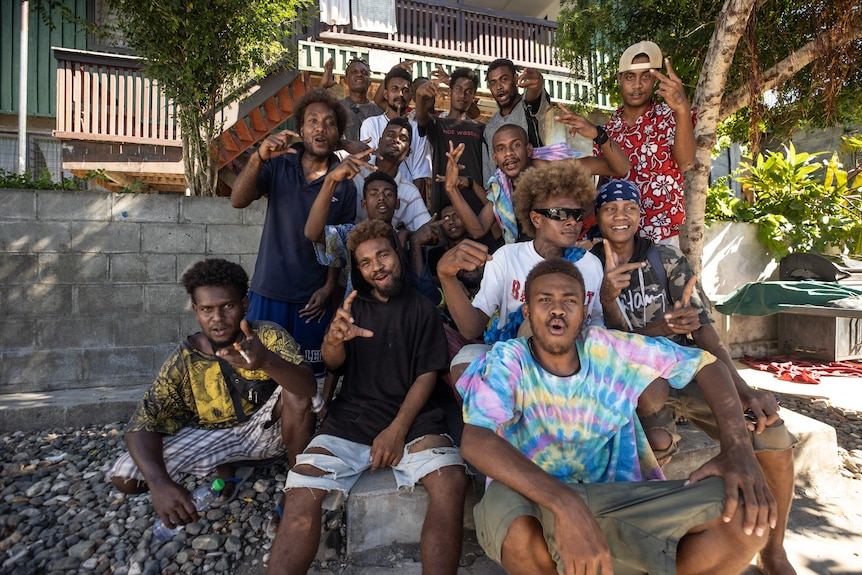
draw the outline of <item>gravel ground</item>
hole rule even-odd
[[[237,573],[250,575],[263,572],[271,542],[264,532],[275,502],[274,497],[287,472],[283,464],[258,469],[229,507],[209,510],[206,516],[167,543],[152,540],[151,526],[155,517],[148,495],[122,496],[105,481],[105,471],[126,447],[122,438],[123,423],[80,428],[8,433],[0,436],[0,575],[52,575],[86,573],[126,575],[192,573]],[[862,420],[854,412],[829,405],[824,401],[782,394],[782,405],[837,428],[842,477],[854,484],[862,478]],[[328,517],[331,547],[317,564],[315,573],[414,572],[405,563],[417,568],[415,551],[395,549],[379,553],[378,564],[389,564],[378,569],[346,564],[337,559],[343,543],[343,528],[339,517]],[[486,559],[471,541],[465,548],[468,572],[483,572]],[[193,481],[185,486],[193,489],[198,483]]]

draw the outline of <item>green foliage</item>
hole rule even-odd
[[[624,2],[613,0],[563,0],[556,39],[559,57],[580,73],[591,68],[599,78],[598,90],[619,101],[616,77],[619,56],[629,45],[648,38],[659,45],[686,86],[688,97],[692,98],[719,14],[726,0],[643,0]],[[725,94],[750,83],[756,87],[761,74],[830,28],[859,26],[862,13],[858,8],[858,0],[768,0],[758,3],[732,59],[732,64]],[[820,126],[857,121],[862,114],[862,41],[858,40],[840,48],[826,47],[812,64],[799,71],[776,91],[777,105],[771,107],[761,106],[750,118],[755,129],[761,119],[779,134],[787,134],[803,123]]]
[[[38,175],[27,172],[20,174],[0,169],[0,188],[20,189],[63,190],[78,190],[82,189],[80,180],[75,178],[66,178],[61,182],[54,182],[50,173],[47,169],[43,168]]]
[[[815,162],[816,157],[825,156],[825,152],[810,154],[796,151],[792,143],[785,147],[785,153],[768,152],[766,156],[759,154],[753,164],[741,164],[745,172],[736,178],[755,199],[753,204],[736,198],[726,186],[726,179],[717,181],[707,193],[706,220],[753,222],[759,224],[758,237],[772,252],[781,257],[791,252],[810,252],[825,253],[836,249],[842,252],[859,253],[862,246],[862,204],[860,200],[861,178],[850,177],[840,164],[836,154],[821,162]]]
[[[216,142],[222,130],[218,109],[231,99],[240,87],[263,76],[266,70],[287,59],[291,25],[308,0],[214,0],[209,2],[188,0],[108,0],[109,7],[117,14],[118,28],[135,52],[147,60],[147,73],[157,81],[166,94],[178,107],[178,115],[183,135],[187,182],[194,195],[214,195],[217,182],[216,165]]]
[[[243,95],[243,88],[278,66],[287,66],[290,60],[291,32],[309,0],[107,0],[108,7],[116,18],[116,24],[94,29],[93,23],[76,21],[87,26],[89,31],[105,37],[121,37],[136,54],[144,58],[147,75],[154,80],[176,106],[183,137],[186,182],[194,195],[214,195],[217,184],[216,166],[218,138],[222,131],[220,108]],[[61,10],[63,0],[33,0],[34,8],[48,21],[53,15],[69,16]]]

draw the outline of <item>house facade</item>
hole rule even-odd
[[[394,64],[407,60],[413,61],[413,76],[429,76],[438,64],[449,71],[460,66],[473,67],[480,77],[479,103],[484,117],[497,111],[485,84],[487,64],[498,58],[509,58],[519,66],[536,68],[544,74],[546,87],[554,101],[569,103],[587,101],[600,108],[608,108],[607,99],[596,97],[588,78],[576,78],[553,57],[559,5],[553,0],[546,2],[483,0],[456,3],[442,0],[389,0],[382,18],[331,17],[334,10],[324,3],[309,12],[305,25],[296,29],[292,46],[296,68],[278,70],[253,85],[231,106],[219,111],[225,130],[220,142],[220,193],[229,193],[229,186],[249,150],[290,118],[293,102],[320,79],[325,61],[332,57],[336,78],[345,72],[347,61],[356,56],[367,59],[373,72],[372,81],[379,82]],[[124,49],[121,40],[99,40],[74,29],[61,35],[51,31],[47,41],[41,37],[33,50],[44,63],[27,99],[40,98],[39,107],[28,107],[28,131],[34,138],[47,137],[61,158],[53,163],[51,172],[59,176],[59,168],[80,175],[97,171],[105,187],[116,190],[132,185],[159,192],[184,192],[181,137],[172,105],[143,70],[143,63]],[[64,0],[71,12],[98,23],[110,18],[105,0]],[[5,133],[11,135],[17,109],[15,97],[4,99],[0,96],[0,147]],[[31,47],[34,43],[33,32],[47,26],[36,14],[30,13]],[[20,15],[4,38],[4,44],[16,39],[15,26],[20,24]],[[4,46],[2,71],[16,56]],[[3,2],[4,10],[18,9],[19,2]],[[320,14],[330,15],[330,22],[321,21]],[[0,76],[4,86],[11,75]],[[11,82],[10,93],[18,88]]]

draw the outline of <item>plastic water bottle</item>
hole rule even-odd
[[[191,498],[196,509],[199,513],[209,508],[213,501],[217,499],[225,484],[221,477],[213,481],[211,485],[204,485],[199,487],[192,492]],[[160,541],[167,541],[171,539],[183,529],[183,525],[179,525],[175,528],[171,529],[166,526],[159,516],[154,523],[152,529],[153,537]]]

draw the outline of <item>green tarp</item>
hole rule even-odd
[[[754,282],[746,284],[716,304],[715,308],[722,313],[728,315],[764,316],[780,312],[785,308],[802,305],[809,305],[829,307],[832,301],[850,297],[862,297],[862,290],[852,288],[838,284],[809,281],[787,282],[772,281],[774,282]]]

